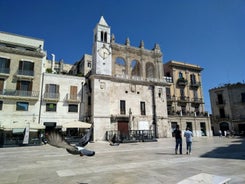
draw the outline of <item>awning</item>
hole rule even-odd
[[[89,123],[78,121],[72,121],[67,123],[66,123],[61,126],[64,128],[90,128],[91,126],[91,124]]]
[[[37,123],[33,123],[19,122],[14,122],[16,123],[10,122],[4,122],[0,124],[0,129],[7,130],[19,129],[23,129],[29,126],[31,128],[29,129],[34,129],[36,130],[41,129],[45,129],[45,126],[42,125]]]

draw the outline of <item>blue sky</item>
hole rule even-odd
[[[162,60],[165,63],[170,60],[175,60],[198,65],[204,68],[202,75],[203,88],[205,104],[205,108],[211,113],[210,103],[208,90],[226,83],[231,83],[244,82],[245,76],[245,0],[87,0],[44,0],[40,1],[26,0],[0,0],[0,31],[6,32],[43,39],[45,43],[44,47],[48,54],[48,58],[51,59],[51,53],[55,54],[57,60],[63,59],[68,63],[73,63],[80,60],[84,53],[92,54],[92,48],[93,30],[102,15],[111,27],[111,31],[115,36],[116,42],[123,44],[128,36],[132,46],[138,47],[142,39],[144,41],[146,49],[152,49],[155,43],[159,44],[164,55]]]

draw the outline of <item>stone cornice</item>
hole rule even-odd
[[[138,85],[143,85],[148,86],[152,85],[159,86],[170,86],[170,84],[166,82],[162,81],[153,81],[139,80],[129,79],[117,77],[114,77],[106,75],[99,75],[95,74],[97,75],[92,75],[88,78],[91,79],[97,79],[108,80],[114,82],[122,83],[126,83]]]
[[[45,57],[46,54],[43,52],[34,51],[22,50],[14,48],[2,47],[0,45],[0,51],[2,52],[14,54],[17,54],[29,56],[41,58]]]
[[[162,53],[159,49],[159,51],[152,50],[148,50],[143,48],[139,48],[126,45],[123,45],[115,43],[111,43],[112,51],[113,53],[113,50],[117,51],[128,52],[132,54],[140,55],[144,54],[143,55],[154,57],[156,58],[162,57],[163,54]]]

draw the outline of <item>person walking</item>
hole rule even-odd
[[[192,141],[193,133],[191,132],[189,127],[187,127],[185,132],[184,133],[184,137],[186,137],[186,146],[187,150],[186,154],[191,154],[192,148]]]
[[[179,148],[179,154],[182,154],[182,133],[180,129],[179,130],[179,125],[177,125],[175,131],[174,130],[174,135],[176,140],[175,153],[176,155],[178,151],[178,146]]]

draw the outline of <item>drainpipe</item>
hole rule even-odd
[[[152,90],[152,101],[153,115],[153,126],[155,137],[156,138],[158,138],[157,125],[157,120],[156,109],[155,94],[155,86],[153,85],[151,86]]]
[[[39,116],[38,120],[38,124],[40,124],[41,114],[42,103],[43,95],[43,89],[44,85],[43,87],[44,83],[44,72],[42,72],[42,75],[41,88],[40,100],[39,113],[38,118]]]

